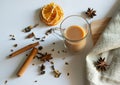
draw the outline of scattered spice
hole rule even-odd
[[[54,65],[51,66],[51,67],[53,71],[55,70]]]
[[[45,39],[46,37],[47,36],[43,36],[42,39]]]
[[[25,55],[28,56],[28,54]]]
[[[41,73],[41,75],[45,74],[45,71],[41,71],[40,75]]]
[[[45,66],[42,64],[40,68],[41,71],[45,70]]]
[[[65,62],[65,65],[69,65],[69,63],[67,62]]]
[[[11,38],[10,40],[15,40],[15,38]]]
[[[63,53],[67,53],[67,51],[63,50],[62,51]]]
[[[61,51],[58,51],[58,55],[60,52]]]
[[[50,50],[53,51],[54,51],[54,49]]]
[[[12,49],[9,51],[13,52],[15,50]]]
[[[40,40],[40,38],[33,38],[36,40]]]
[[[33,63],[32,65],[34,66],[36,64]]]
[[[95,15],[96,17],[96,12],[97,11],[93,10],[93,8],[88,8],[87,12],[85,12],[88,17],[93,18]]]
[[[67,73],[67,76],[71,75],[69,74],[71,73]]]
[[[29,34],[25,37],[27,38],[31,38],[35,36],[35,34],[33,32]]]
[[[37,59],[40,59],[42,57],[36,56]]]
[[[44,69],[45,71],[45,66],[42,64],[40,67],[40,72],[41,70],[40,74],[45,74],[45,73]]]
[[[44,42],[44,40],[42,39],[39,41]]]
[[[46,31],[45,35],[48,35],[52,33],[52,29],[50,29]]]
[[[19,44],[14,44],[13,47],[17,47],[18,45]]]
[[[55,45],[55,42],[53,42],[53,45]]]
[[[46,61],[50,62],[48,61],[54,58],[50,55],[52,54],[48,54],[46,53],[45,55],[40,58],[40,60],[45,62]]]
[[[10,36],[10,40],[15,40],[15,36],[11,34],[8,36]]]
[[[53,71],[54,75],[55,78],[59,78],[61,74],[58,70],[55,70]]]
[[[8,84],[6,83],[9,81],[5,80],[4,84]]]
[[[12,37],[16,37],[14,35],[11,34],[8,36]]]
[[[42,50],[43,48],[44,47],[40,46],[39,45],[38,50]]]
[[[30,32],[32,28],[32,26],[30,26],[26,27],[23,31],[24,32]]]
[[[37,80],[33,81],[36,82],[37,82]]]
[[[97,62],[94,63],[95,66],[98,71],[106,71],[108,66],[110,65],[107,65],[106,61],[105,63],[105,58],[100,57],[97,61]]]
[[[54,62],[52,61],[49,63],[54,64]]]
[[[60,77],[61,73],[57,70],[56,71],[54,65],[52,65],[51,68],[53,71],[52,71],[54,75],[55,79],[56,78]]]
[[[41,58],[42,57],[47,53],[44,54],[40,52],[38,52],[38,56],[39,54]]]
[[[27,27],[22,31],[24,32],[30,32],[31,30],[32,29],[38,26],[40,24],[34,24],[36,25],[32,26],[31,25]]]

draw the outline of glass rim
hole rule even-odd
[[[65,18],[63,20],[60,24],[60,31],[63,37],[67,40],[73,42],[77,42],[82,40],[86,38],[90,29],[90,25],[88,21],[83,17],[80,15],[71,15],[69,16],[68,16]],[[69,39],[66,37],[64,35],[61,29],[62,29],[62,25],[64,21],[71,17],[73,17],[76,16],[82,18],[84,21],[85,19],[86,24],[88,25],[87,32],[85,36],[78,40],[73,40]]]

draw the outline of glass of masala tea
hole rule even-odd
[[[79,51],[85,48],[88,37],[87,39],[88,34],[90,34],[90,25],[86,19],[80,15],[73,15],[66,17],[61,23],[59,28],[56,29],[59,29],[60,33],[59,36],[61,36],[64,41],[64,46],[71,51]]]

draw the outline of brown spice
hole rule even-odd
[[[40,38],[35,38],[37,37],[33,38],[36,40],[40,40]]]
[[[13,52],[15,50],[12,49],[9,51]]]
[[[15,40],[15,38],[11,38],[10,40]]]
[[[29,65],[33,59],[36,54],[37,54],[38,50],[38,49],[34,47],[31,52],[29,56],[25,61],[23,65],[22,65],[20,69],[17,73],[17,76],[20,77],[22,76]]]
[[[37,82],[37,80],[33,81],[36,82]]]
[[[32,65],[34,66],[36,64],[33,63]]]
[[[5,80],[4,84],[8,84],[6,83],[9,81]]]
[[[54,51],[54,49],[50,50],[53,51]]]
[[[51,66],[51,67],[53,71],[55,70],[54,65]]]
[[[16,37],[14,35],[11,34],[8,36],[12,37]]]
[[[47,30],[45,34],[48,35],[52,33],[52,29],[48,29],[50,30]]]
[[[71,73],[67,73],[67,76],[71,75],[69,74]]]
[[[97,70],[100,71],[106,71],[108,66],[110,65],[107,65],[106,61],[105,63],[105,58],[100,57],[94,64]]]
[[[16,47],[19,45],[17,44],[12,45],[15,47]]]
[[[43,36],[42,39],[45,39],[47,37]]]
[[[30,32],[31,30],[32,29],[38,26],[40,24],[34,24],[36,25],[32,26],[31,25],[27,27],[22,31],[24,32]]]
[[[25,55],[28,56],[28,54]]]
[[[96,11],[91,8],[88,8],[87,12],[85,12],[88,17],[93,18],[95,15],[96,17]]]
[[[38,48],[39,51],[43,49],[42,45],[41,47],[40,45]]]
[[[23,31],[24,32],[30,32],[32,28],[32,26],[30,26],[26,27]]]
[[[25,37],[27,38],[31,38],[35,36],[35,34],[33,32],[29,34]]]
[[[65,62],[65,65],[69,65],[69,63],[67,62]]]
[[[40,75],[41,73],[41,75],[45,74],[45,71],[41,71]]]
[[[15,36],[11,34],[8,36],[10,36],[10,40],[15,40]]]
[[[67,51],[63,50],[62,51],[63,53],[67,53]]]
[[[60,52],[61,51],[58,51],[58,55]]]
[[[53,42],[53,45],[55,45],[55,42]]]
[[[54,64],[54,62],[52,61],[49,63]]]
[[[42,64],[40,68],[41,71],[45,70],[45,66]]]
[[[47,53],[43,56],[42,56],[40,60],[45,62],[46,61],[50,62],[48,61],[54,58],[50,55],[52,54],[47,54]]]
[[[42,42],[46,41],[42,39],[43,40],[39,40]]]
[[[44,54],[40,52],[36,53],[40,56],[38,57],[42,57],[46,54]]]
[[[15,56],[20,54],[38,45],[39,45],[39,42],[34,42],[36,43],[30,44],[20,49],[9,55],[9,58],[15,57]]]

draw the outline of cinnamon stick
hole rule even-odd
[[[38,50],[37,48],[33,48],[30,54],[24,63],[21,67],[17,74],[18,77],[21,77],[24,73],[27,68],[35,56],[37,54]]]
[[[30,44],[16,51],[9,55],[9,58],[15,57],[15,56],[20,54],[38,45],[39,45],[39,42],[35,42],[37,43]]]

